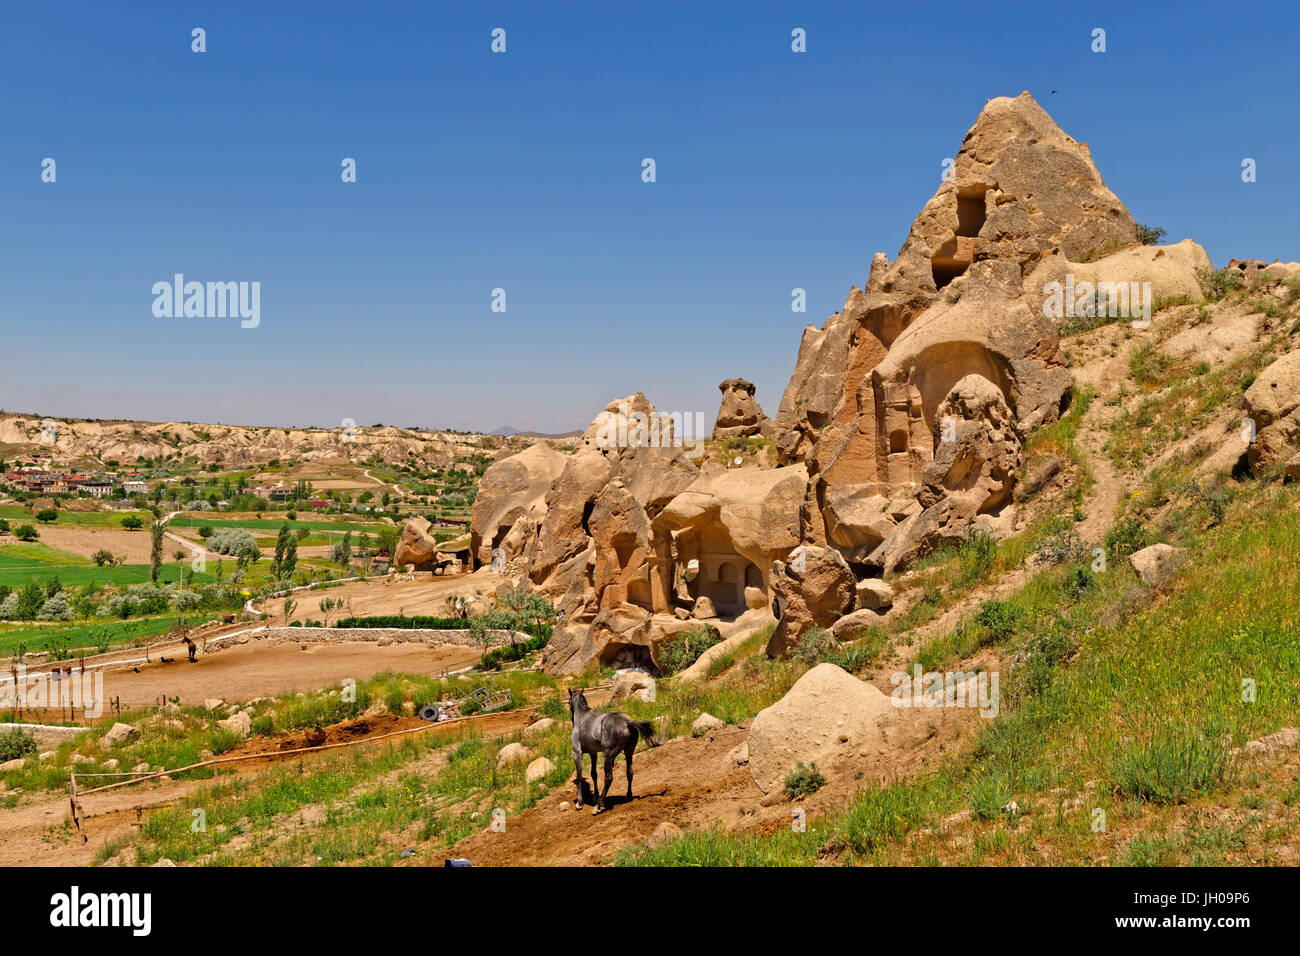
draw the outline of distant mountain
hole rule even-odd
[[[508,426],[503,426],[485,434],[504,437],[517,437],[537,439],[563,439],[579,437],[583,434],[584,429],[577,429],[562,433],[545,433],[534,431],[524,431]]]

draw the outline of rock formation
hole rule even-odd
[[[476,563],[487,563],[495,547],[527,568],[531,584],[555,600],[567,617],[547,648],[543,664],[553,673],[575,673],[594,664],[633,661],[653,666],[660,642],[706,618],[729,638],[739,621],[774,613],[781,619],[768,652],[787,653],[811,626],[829,626],[849,611],[863,615],[858,631],[887,612],[893,595],[879,579],[977,527],[1004,534],[1015,522],[1023,442],[1033,428],[1056,420],[1067,403],[1072,379],[1058,346],[1058,318],[1122,308],[1134,320],[1158,298],[1198,294],[1197,272],[1210,266],[1204,250],[1189,240],[1163,247],[1137,245],[1137,224],[1097,173],[1087,146],[1068,137],[1027,93],[989,100],[967,134],[946,178],[918,215],[895,261],[876,253],[864,289],[852,288],[842,311],[803,333],[798,358],[774,421],[767,422],[746,380],[724,380],[714,440],[756,435],[775,437],[779,468],[750,461],[730,470],[706,461],[676,438],[678,422],[661,418],[641,393],[610,403],[567,457],[542,449],[500,459],[485,474],[472,528]],[[1267,372],[1246,396],[1262,431],[1251,461],[1275,457],[1296,441],[1296,400],[1279,400]],[[1251,277],[1287,274],[1288,266],[1242,266]]]
[[[1257,474],[1300,453],[1300,351],[1292,351],[1276,360],[1263,371],[1245,392],[1244,397],[1246,416],[1254,422],[1254,440],[1250,443],[1247,453],[1251,470]]]
[[[773,433],[772,424],[755,399],[755,385],[743,379],[729,379],[719,384],[719,388],[722,393],[722,399],[712,435],[714,440],[724,440],[742,437],[760,436],[771,439]]]
[[[918,216],[895,261],[875,255],[865,290],[852,289],[843,309],[819,329],[805,330],[796,367],[774,423],[781,461],[808,463],[830,545],[841,549],[854,567],[893,570],[982,515],[994,519],[1008,501],[1020,439],[1031,427],[1056,419],[1072,379],[1058,350],[1056,330],[1043,311],[1044,291],[1034,268],[1051,256],[1070,263],[1109,245],[1132,243],[1137,226],[1097,172],[1086,146],[1068,137],[1026,92],[1019,97],[990,99],[967,135],[946,180]],[[946,451],[941,448],[943,418],[956,418],[958,440]],[[985,452],[997,460],[976,461]]]

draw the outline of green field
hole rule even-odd
[[[214,529],[277,530],[285,523],[284,519],[267,519],[225,520],[178,516],[170,522],[170,526],[193,528],[208,526]],[[357,522],[289,521],[290,530],[304,528],[315,532],[330,531],[347,532],[345,531],[376,533],[382,529],[395,527],[390,525]]]
[[[18,588],[34,580],[45,581],[57,576],[64,585],[77,586],[95,582],[122,586],[148,582],[150,578],[150,566],[146,564],[127,564],[111,567],[98,567],[91,560],[38,543],[8,545],[0,549],[0,584]],[[160,569],[160,583],[178,583],[180,570],[167,551],[168,559]],[[187,561],[185,565],[185,581],[209,582],[214,579],[211,573],[195,573],[190,569]]]
[[[188,615],[171,614],[128,621],[110,620],[77,625],[67,624],[59,626],[35,627],[28,625],[0,625],[0,657],[14,654],[21,643],[26,645],[27,652],[46,650],[54,643],[65,644],[71,648],[92,648],[104,641],[116,645],[155,637],[171,631],[184,619],[192,624],[201,623],[216,616],[219,611],[193,612]]]
[[[105,527],[120,526],[121,519],[129,515],[138,516],[146,525],[153,520],[151,513],[141,511],[82,512],[67,510],[58,510],[59,516],[53,525]],[[20,505],[0,505],[0,519],[8,520],[13,527],[23,524],[31,524],[39,529],[41,525],[37,522],[33,513],[29,513],[26,508]]]

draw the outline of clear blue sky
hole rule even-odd
[[[892,256],[987,98],[1030,90],[1071,136],[1089,143],[1101,174],[1139,220],[1200,241],[1218,266],[1231,256],[1300,259],[1298,4],[694,3],[84,3],[8,4],[0,15],[0,407],[47,415],[265,424],[375,424],[561,430],[583,425],[611,398],[641,389],[664,411],[716,413],[720,380],[739,375],[757,382],[759,401],[774,415],[805,323],[821,324],[865,278],[874,251]],[[237,320],[154,318],[152,286],[179,271],[195,281],[260,281],[261,327],[241,330]],[[791,288],[807,289],[808,313],[791,313]],[[342,158],[357,159],[358,183],[340,182]],[[191,28],[207,29],[207,53],[191,53]],[[792,28],[807,30],[808,53],[790,52]],[[507,29],[507,53],[490,52],[492,28]],[[1107,29],[1107,53],[1090,52],[1092,28]],[[641,182],[641,159],[656,159],[658,182]],[[1241,182],[1240,162],[1257,159],[1258,182]],[[41,182],[43,158],[57,160],[57,183]],[[494,287],[506,289],[507,313],[490,311]]]

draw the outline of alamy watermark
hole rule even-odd
[[[1103,316],[1133,319],[1132,328],[1147,328],[1151,325],[1152,307],[1151,282],[1092,282],[1085,280],[1076,282],[1074,274],[1068,273],[1064,283],[1054,280],[1043,286],[1044,301],[1042,311],[1045,318],[1058,319],[1069,317],[1099,318]]]
[[[999,672],[978,671],[964,672],[924,672],[919,663],[914,665],[912,675],[902,671],[895,672],[890,679],[895,688],[891,693],[891,701],[894,707],[967,707],[979,709],[981,718],[991,719],[997,716],[999,708]]]
[[[702,454],[708,433],[704,412],[684,413],[677,412],[648,414],[631,410],[626,403],[619,403],[617,414],[607,414],[597,431],[596,444],[599,448],[681,447],[689,458],[695,458]]]
[[[176,273],[171,283],[160,281],[153,284],[152,293],[155,297],[152,309],[154,316],[160,318],[213,318],[240,317],[242,328],[257,328],[260,324],[260,281],[207,282],[185,281],[183,274]]]

